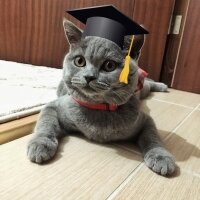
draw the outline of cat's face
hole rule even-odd
[[[129,84],[119,83],[119,77],[123,67],[124,63],[124,59],[126,55],[127,51],[125,49],[123,50],[114,43],[106,39],[97,37],[91,37],[81,38],[81,31],[74,25],[68,21],[64,21],[64,26],[66,35],[70,45],[70,49],[69,53],[65,56],[64,63],[64,71],[63,78],[69,92],[74,97],[85,101],[92,102],[115,104],[120,105],[126,103],[133,93],[136,87],[138,79],[137,78],[137,68],[136,64],[132,59],[130,67]]]

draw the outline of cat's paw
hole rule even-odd
[[[41,163],[50,159],[55,155],[58,146],[58,142],[57,139],[50,139],[46,137],[37,137],[35,138],[34,138],[29,142],[27,150],[27,155],[28,157],[32,162]]]
[[[154,148],[148,151],[144,157],[144,160],[147,166],[155,172],[164,176],[170,175],[175,171],[176,165],[172,155],[166,150],[164,148],[158,147],[159,148]]]
[[[162,83],[161,82],[159,88],[160,86],[160,91],[163,92],[167,92],[168,88],[168,86],[166,84]]]
[[[169,87],[165,84],[160,82],[155,82],[156,86],[155,84],[155,91],[160,92],[167,92],[168,88]]]

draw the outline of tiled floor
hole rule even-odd
[[[93,200],[114,199],[125,200],[156,199],[175,200],[180,199],[195,200],[200,199],[200,95],[173,90],[168,93],[156,93],[142,103],[142,108],[153,117],[157,125],[159,132],[167,147],[175,157],[179,168],[174,176],[169,178],[163,177],[154,173],[146,167],[137,148],[132,144],[127,142],[104,145],[96,144],[79,137],[72,136],[64,139],[54,160],[47,164],[39,165],[29,162],[26,158],[25,151],[27,143],[31,135],[22,138],[9,143],[5,144],[0,147],[0,198],[4,200],[16,199],[31,200],[29,199],[46,200],[74,199],[81,200]]]

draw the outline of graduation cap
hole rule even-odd
[[[120,47],[122,48],[123,47],[124,37],[127,35],[148,34],[148,31],[146,30],[138,24],[128,17],[122,13],[112,5],[108,5],[104,6],[100,6],[83,8],[70,10],[67,11],[68,13],[86,25],[83,32],[82,36],[83,38],[87,36],[95,36],[107,39],[115,43]],[[126,57],[125,61],[125,65],[120,76],[120,82],[128,83],[129,65],[130,59],[130,51],[132,47],[133,43],[134,36],[133,35],[128,55]]]

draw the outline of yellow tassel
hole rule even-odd
[[[130,58],[131,60],[130,54],[132,47],[134,38],[134,34],[132,37],[132,38],[128,53],[128,54],[125,58],[125,63],[119,78],[119,81],[123,83],[128,84],[128,79],[130,68]]]
[[[119,78],[120,82],[126,83],[124,84],[128,84],[128,80],[129,70],[129,66],[131,57],[128,55],[127,55],[125,59],[125,63],[124,66],[120,75],[120,80]]]

